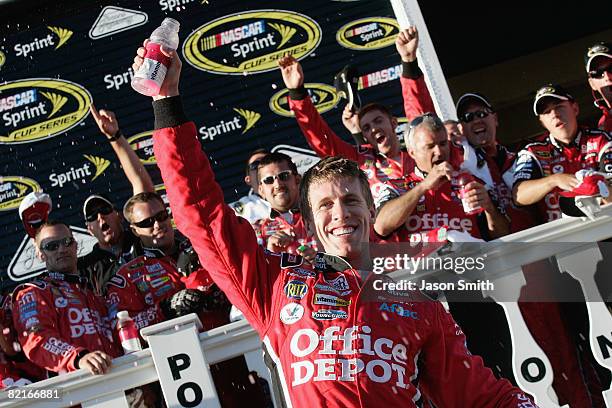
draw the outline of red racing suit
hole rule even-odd
[[[329,156],[341,156],[356,161],[368,177],[375,202],[377,202],[382,189],[385,184],[391,184],[398,188],[402,188],[404,175],[412,171],[415,163],[405,150],[401,150],[399,161],[385,156],[369,145],[356,146],[344,141],[334,133],[318,112],[305,92],[301,93],[297,90],[291,90],[289,104],[302,131],[308,143],[318,156],[323,158]],[[422,113],[434,111],[434,106],[422,75],[415,62],[411,64],[403,64],[403,73],[400,79],[401,83],[406,117],[409,121]],[[407,73],[409,65],[415,74]]]
[[[612,137],[606,132],[596,129],[580,128],[574,141],[569,145],[564,145],[548,134],[543,135],[535,142],[526,145],[524,149],[519,152],[514,173],[514,185],[520,181],[537,179],[559,173],[566,173],[573,174],[582,169],[589,169],[606,173],[612,175]],[[544,223],[561,218],[561,212],[559,206],[559,188],[555,188],[545,196],[543,200],[537,203],[539,222]]]
[[[259,220],[254,226],[258,241],[266,249],[268,238],[278,231],[282,231],[295,237],[295,240],[286,248],[286,252],[297,254],[297,248],[302,245],[307,245],[317,250],[316,242],[313,236],[309,234],[304,224],[301,214],[298,210],[290,211],[286,213],[291,218],[291,222],[287,220],[284,215],[273,209],[271,209],[269,217]]]
[[[242,312],[263,340],[268,355],[275,365],[287,406],[301,406],[307,401],[310,406],[342,407],[389,406],[415,407],[421,404],[422,392],[438,405],[448,407],[534,407],[531,401],[506,381],[497,381],[490,370],[483,368],[482,359],[469,354],[465,347],[465,338],[441,304],[432,301],[391,305],[374,297],[368,300],[359,293],[364,285],[358,271],[346,266],[330,269],[329,262],[317,262],[315,268],[303,264],[300,257],[289,254],[278,255],[264,251],[258,244],[250,224],[239,217],[225,204],[221,188],[216,182],[208,159],[201,149],[194,123],[185,121],[179,97],[154,101],[157,129],[154,134],[154,150],[178,227],[190,239],[204,266],[228,297]],[[163,112],[175,112],[172,116]]]
[[[13,312],[13,322],[24,353],[31,362],[47,370],[60,373],[77,370],[80,357],[92,351],[102,351],[115,358],[122,354],[119,343],[114,340],[104,300],[92,292],[86,278],[57,272],[46,272],[40,279],[16,287],[12,308]]]
[[[28,361],[23,352],[20,350],[16,353],[9,355],[0,351],[0,389],[6,388],[12,386],[22,386],[46,378],[46,371]],[[13,326],[11,304],[11,294],[4,296],[0,295],[0,321],[4,332],[0,334],[10,346],[16,339],[16,332]]]

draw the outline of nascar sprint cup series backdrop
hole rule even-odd
[[[401,65],[393,43],[399,28],[387,1],[361,1],[355,2],[319,0],[289,2],[279,1],[158,0],[135,2],[62,2],[39,10],[27,7],[27,1],[12,15],[2,14],[3,39],[0,48],[0,267],[3,289],[40,272],[43,266],[35,259],[32,245],[27,239],[18,214],[19,203],[29,192],[44,190],[53,200],[52,218],[71,224],[81,245],[81,255],[89,250],[94,242],[87,235],[81,209],[84,199],[93,192],[110,196],[120,209],[132,192],[110,145],[99,131],[89,111],[90,105],[115,111],[123,132],[150,174],[162,195],[164,188],[152,151],[153,117],[150,98],[137,94],[130,86],[132,61],[137,48],[167,15],[181,22],[179,54],[183,60],[181,91],[189,118],[196,122],[201,143],[210,156],[227,202],[236,200],[248,191],[243,182],[245,161],[250,151],[261,147],[280,150],[293,156],[302,171],[316,162],[288,108],[287,95],[276,62],[287,53],[300,60],[306,76],[306,86],[318,109],[336,132],[348,141],[352,139],[340,121],[345,101],[338,98],[333,87],[333,76],[347,64],[356,66],[360,76],[360,94],[363,102],[380,101],[389,105],[398,117],[403,116],[399,78]]]

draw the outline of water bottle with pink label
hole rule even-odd
[[[154,96],[158,95],[170,64],[170,59],[161,52],[160,47],[163,46],[167,49],[176,50],[179,43],[178,31],[181,23],[171,18],[165,18],[160,26],[154,30],[150,37],[150,41],[147,45],[143,64],[135,74],[131,82],[132,88],[143,95],[150,96]]]
[[[124,350],[124,354],[128,354],[142,349],[137,328],[134,321],[130,317],[127,311],[121,311],[117,313],[117,320],[118,318],[117,326],[121,343]]]

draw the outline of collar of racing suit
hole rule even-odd
[[[282,216],[283,213],[273,208],[270,209],[270,214],[269,218],[272,219],[273,219],[279,216]],[[299,209],[300,208],[289,209],[288,213],[292,215],[294,214],[298,214],[300,212]]]
[[[340,272],[353,268],[348,261],[341,257],[321,252],[317,252],[312,263],[316,271],[324,273]],[[303,264],[304,260],[302,256],[296,254],[286,253],[282,252],[281,255],[281,268],[297,267]]]
[[[76,274],[67,274],[59,272],[48,270],[50,271],[45,271],[42,275],[43,277],[47,277],[53,280],[60,281],[65,281],[70,283],[81,284],[85,285],[91,289],[90,283],[87,277]]]
[[[572,148],[578,148],[580,145],[580,140],[582,135],[582,131],[579,127],[577,134],[573,141],[569,144],[566,144],[557,140],[553,136],[549,134],[549,139],[550,143],[558,149],[561,150],[565,147]]]

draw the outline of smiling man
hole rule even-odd
[[[572,190],[580,184],[574,173],[582,169],[588,169],[612,174],[612,139],[609,134],[603,131],[579,126],[577,119],[579,111],[578,105],[572,96],[560,86],[550,84],[540,88],[536,94],[532,109],[542,125],[548,132],[519,152],[514,177],[513,196],[515,202],[519,205],[537,204],[540,224],[561,218],[559,203],[559,192]]]
[[[260,244],[272,252],[285,252],[297,254],[300,246],[305,245],[312,247],[316,247],[313,237],[306,229],[298,205],[299,185],[301,177],[298,173],[297,168],[289,156],[276,152],[267,155],[260,159],[257,172],[259,183],[259,193],[270,205],[269,215],[257,222],[254,226]]]
[[[470,354],[465,347],[465,338],[441,304],[429,301],[420,301],[409,304],[418,320],[394,314],[385,319],[380,314],[381,301],[372,301],[359,296],[370,274],[371,261],[361,245],[367,244],[374,215],[374,207],[367,177],[353,161],[337,157],[324,159],[304,174],[300,187],[300,205],[305,222],[326,254],[318,254],[311,266],[299,256],[266,252],[259,246],[248,222],[237,216],[224,202],[222,189],[215,181],[210,163],[197,138],[195,124],[186,120],[178,90],[181,65],[177,52],[161,49],[172,61],[159,95],[153,98],[155,115],[154,150],[167,190],[177,225],[191,240],[201,259],[205,260],[212,277],[241,311],[263,340],[287,406],[302,406],[305,402],[314,407],[417,407],[428,397],[438,406],[459,407],[533,407],[533,402],[506,381],[496,381],[491,371],[483,367],[481,359]],[[143,47],[138,49],[133,69],[139,69],[146,51]]]

